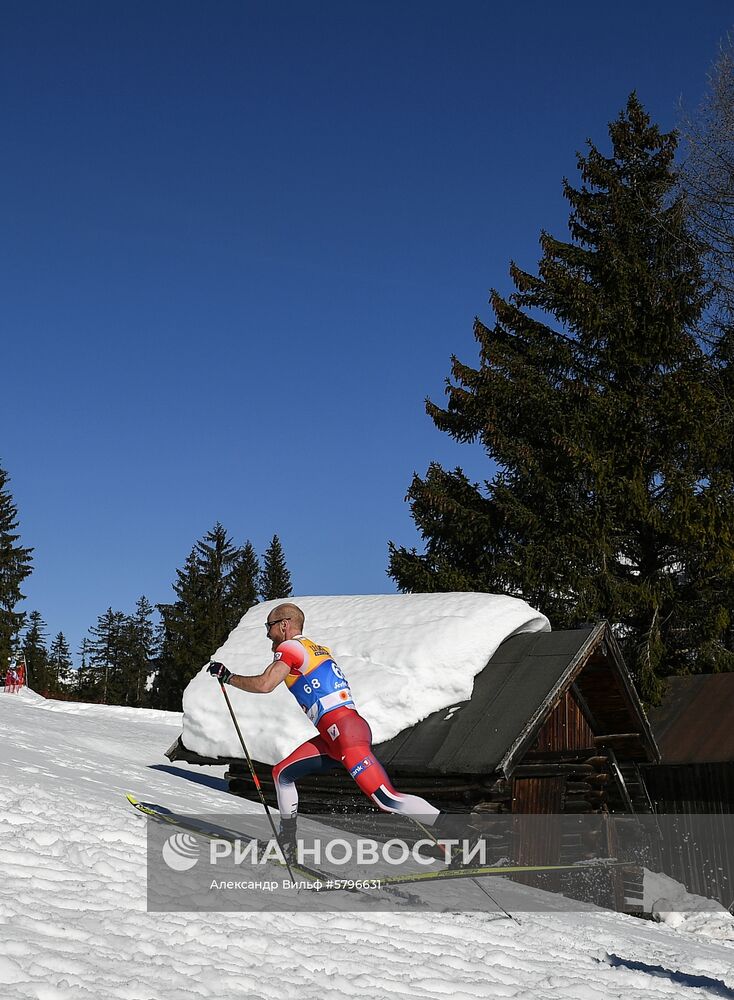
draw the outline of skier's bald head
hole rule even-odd
[[[279,619],[289,619],[299,632],[303,629],[305,621],[305,616],[301,609],[293,603],[283,603],[271,611],[268,619],[273,622]]]

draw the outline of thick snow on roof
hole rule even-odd
[[[334,658],[348,679],[358,710],[369,721],[375,742],[385,741],[433,712],[470,698],[475,677],[484,667],[502,641],[518,632],[549,631],[549,620],[520,599],[504,596],[469,593],[429,594],[325,597],[298,597],[290,599],[306,613],[304,635],[331,648]],[[226,687],[251,757],[273,764],[316,733],[314,727],[303,714],[284,683],[267,695],[245,693],[230,686]],[[191,750],[206,756],[241,757],[242,751],[219,685],[203,668],[185,690],[183,743]],[[274,658],[263,624],[271,609],[283,602],[271,600],[251,608],[213,657],[237,674],[259,674]]]

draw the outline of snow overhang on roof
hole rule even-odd
[[[305,635],[329,647],[348,680],[359,711],[369,721],[375,742],[387,740],[435,712],[471,697],[474,680],[503,641],[514,634],[551,629],[547,618],[519,599],[502,595],[463,593],[291,598],[306,613]],[[283,684],[267,696],[249,694],[234,688],[228,690],[251,756],[266,763],[274,763],[313,736],[314,729]],[[218,685],[202,668],[184,691],[184,745],[190,750],[206,758],[238,757],[243,754]],[[252,607],[213,657],[240,674],[259,674],[273,658],[263,624],[269,612],[281,602],[273,601]]]

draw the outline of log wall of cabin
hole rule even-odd
[[[660,838],[660,870],[684,884],[689,892],[718,900],[729,908],[734,897],[734,842],[731,818],[734,808],[734,762],[648,765],[644,770],[647,785],[667,836]]]
[[[568,750],[594,749],[595,745],[593,732],[572,692],[568,689],[538,732],[537,738],[530,751],[553,752]]]

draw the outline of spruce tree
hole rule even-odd
[[[50,693],[51,679],[49,668],[49,655],[47,647],[46,625],[39,612],[34,610],[28,616],[27,628],[24,635],[21,649],[26,665],[26,683],[33,690],[46,696]]]
[[[50,646],[48,656],[49,687],[54,694],[71,692],[73,678],[72,663],[69,645],[63,633],[59,632],[55,637]]]
[[[291,577],[286,565],[284,553],[279,539],[276,533],[272,539],[263,557],[263,567],[260,578],[259,585],[260,593],[263,601],[288,598],[292,593]]]
[[[480,362],[476,369],[453,358],[445,409],[429,401],[426,409],[436,425],[459,442],[479,442],[498,469],[489,483],[475,484],[458,468],[450,472],[433,463],[424,479],[414,475],[407,499],[426,546],[423,553],[390,544],[390,573],[401,590],[476,590],[517,594],[548,614],[555,629],[605,617],[614,624],[645,697],[654,699],[663,673],[734,666],[729,638],[734,560],[734,492],[720,415],[720,401],[711,379],[710,361],[694,333],[706,301],[699,246],[691,233],[683,199],[675,195],[675,137],[654,127],[633,93],[620,117],[610,125],[611,153],[606,156],[592,144],[578,158],[581,186],[563,185],[570,207],[570,242],[541,234],[542,256],[536,276],[511,265],[515,293],[505,300],[495,291],[490,298],[497,322],[490,328],[475,320]]]
[[[12,496],[7,487],[9,480],[8,474],[0,467],[0,670],[5,671],[13,650],[15,640],[23,626],[25,618],[24,614],[15,610],[17,605],[24,597],[20,589],[23,581],[29,576],[32,570],[32,549],[19,545],[17,510]]]
[[[182,569],[176,571],[176,581],[173,586],[176,600],[169,604],[157,605],[161,616],[160,637],[160,653],[156,661],[151,696],[153,707],[180,710],[182,693],[187,684],[221,645],[249,608],[257,602],[258,592],[264,581],[276,591],[275,596],[287,596],[290,592],[290,579],[277,535],[268,550],[270,562],[266,559],[269,575],[261,574],[258,559],[252,543],[248,541],[240,548],[236,547],[222,525],[218,523],[205,537],[196,542]]]
[[[157,654],[157,634],[153,619],[154,608],[145,596],[141,596],[136,604],[135,614],[127,620],[125,628],[126,634],[127,674],[125,686],[125,703],[138,707],[144,706],[148,701],[147,684],[148,677],[153,670]]]
[[[227,626],[230,631],[236,626],[249,608],[258,602],[258,584],[260,573],[260,567],[258,558],[252,543],[248,540],[239,550],[231,568],[227,583],[225,607],[225,615]]]
[[[177,599],[172,604],[159,604],[158,609],[161,616],[161,651],[153,687],[153,707],[179,711],[181,704],[181,695],[186,685],[210,654],[207,638],[204,585],[194,547],[187,558],[183,570],[176,570],[176,581],[172,586]]]
[[[207,650],[206,657],[222,642],[233,626],[230,622],[228,606],[229,577],[238,560],[238,550],[222,525],[218,522],[212,530],[195,545],[198,574],[201,586],[199,597],[202,602],[200,625],[202,629],[202,638]]]
[[[79,649],[80,665],[76,675],[73,691],[74,695],[82,701],[95,702],[99,700],[100,694],[99,676],[96,670],[91,665],[92,656],[89,639],[84,636]]]
[[[125,635],[124,631],[127,619],[123,612],[115,611],[110,607],[105,613],[99,616],[96,625],[90,628],[89,632],[92,637],[88,645],[91,667],[96,671],[98,679],[95,684],[101,704],[125,704],[124,696],[126,688],[125,667]]]
[[[232,620],[230,578],[239,561],[239,551],[221,524],[217,523],[212,530],[195,544],[187,559],[183,570],[177,570],[174,586],[175,602],[158,606],[162,618],[161,637],[161,650],[152,692],[153,706],[175,710],[180,709],[183,690],[191,679],[224,640],[236,622]]]

